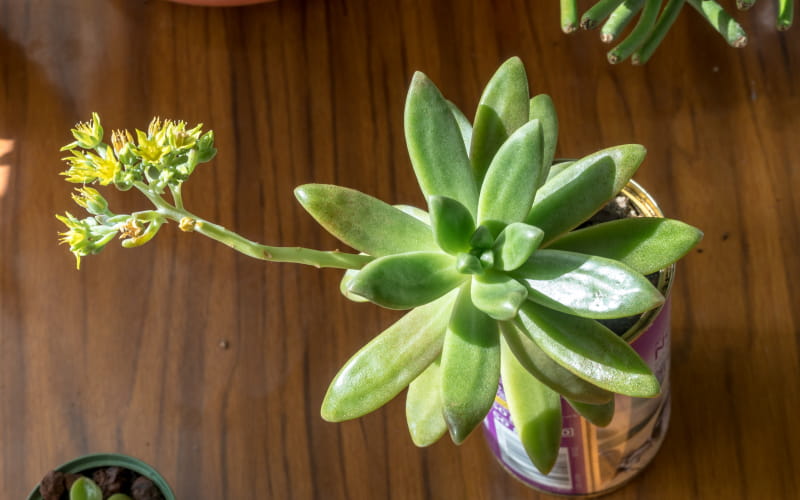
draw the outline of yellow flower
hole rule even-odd
[[[93,153],[84,153],[80,151],[73,151],[73,156],[64,159],[71,167],[61,174],[67,176],[67,181],[75,183],[89,183],[97,181],[102,185],[107,185],[113,182],[117,173],[121,170],[120,164],[114,156],[109,154],[107,159]]]
[[[164,155],[168,153],[170,149],[169,145],[164,143],[163,130],[158,127],[156,135],[148,135],[139,130],[136,130],[137,138],[137,145],[132,148],[138,156],[147,163],[156,164],[160,162]],[[152,122],[150,129],[154,129]]]
[[[62,151],[72,149],[77,146],[86,149],[92,149],[100,145],[104,133],[97,113],[93,113],[90,121],[85,123],[81,122],[77,123],[71,131],[76,140],[62,148]]]
[[[128,130],[117,130],[112,132],[112,136],[111,138],[113,147],[115,152],[118,156],[123,153],[124,147],[133,142],[133,138]]]
[[[79,205],[94,215],[111,215],[108,211],[108,204],[104,197],[96,190],[90,187],[82,187],[76,189],[72,196],[73,200]]]

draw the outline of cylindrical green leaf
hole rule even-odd
[[[470,154],[475,179],[481,184],[488,168],[500,146],[520,127],[529,120],[529,94],[527,77],[523,63],[518,57],[513,57],[501,65],[490,80],[483,92],[475,115]]]
[[[363,267],[353,278],[348,285],[348,292],[361,296],[378,305],[392,309],[407,309],[426,304],[442,296],[468,278],[457,271],[455,258],[441,252],[412,252],[378,258]]]
[[[513,223],[508,225],[498,237],[493,247],[496,268],[505,271],[511,271],[523,265],[539,246],[543,238],[544,234],[542,230],[536,227],[528,225],[524,223]]]
[[[606,403],[602,404],[589,404],[577,401],[566,399],[569,405],[579,414],[594,425],[601,427],[607,426],[613,418],[615,407],[615,399],[613,398]]]
[[[456,200],[443,196],[431,196],[428,201],[435,241],[441,249],[452,255],[470,250],[470,241],[475,229],[475,222],[468,209]]]
[[[573,316],[555,311],[529,301],[520,308],[515,325],[527,333],[547,355],[563,367],[585,380],[610,391],[636,397],[653,397],[658,395],[660,390],[658,381],[648,366],[628,344],[614,333],[594,320]]]
[[[406,400],[406,414],[408,426],[413,442],[420,447],[428,446],[439,440],[447,431],[447,426],[443,414],[443,405],[441,393],[441,374],[440,361],[438,358],[416,378],[409,385]]]
[[[450,317],[457,291],[452,293],[430,304],[416,308],[405,315],[363,347],[342,367],[333,380],[322,403],[321,416],[328,421],[337,422],[360,417],[380,407],[392,399],[431,364],[440,354],[445,330]]]
[[[591,404],[601,404],[606,403],[613,398],[613,394],[586,381],[567,370],[554,361],[526,334],[510,322],[500,322],[500,329],[507,344],[522,366],[543,383],[566,398]]]
[[[564,250],[603,257],[618,261],[645,275],[658,271],[677,261],[687,253],[702,239],[703,233],[694,227],[679,221],[661,218],[628,218],[598,224],[568,233],[549,245],[549,249]]]
[[[527,215],[533,202],[544,163],[542,124],[539,120],[533,120],[524,125],[513,133],[500,147],[490,164],[480,191],[478,206],[478,224],[488,220],[501,221],[506,224],[522,221]]]
[[[599,151],[574,162],[558,174],[546,182],[538,191],[530,212],[525,221],[530,225],[538,227],[545,232],[544,245],[588,219],[609,200],[619,193],[633,175],[645,157],[646,151],[641,145],[623,145]]]
[[[308,184],[295,188],[295,195],[303,207],[329,232],[344,243],[361,252],[377,257],[406,252],[438,249],[430,226],[394,207],[380,200],[355,190],[334,185]]]
[[[512,419],[524,448],[531,461],[542,474],[549,474],[556,461],[561,440],[562,421],[561,402],[558,393],[554,392],[532,375],[521,365],[505,343],[501,341],[502,347],[501,369],[503,386]]]
[[[473,176],[471,164],[465,148],[461,131],[450,107],[435,85],[423,74],[418,72],[414,75],[407,97],[405,109],[405,133],[410,159],[420,186],[426,198],[433,195],[443,195],[457,200],[467,207],[474,217],[477,206],[478,188]]]
[[[465,285],[461,289],[455,305],[451,319],[446,331],[442,354],[441,368],[442,372],[442,396],[444,407],[444,417],[454,443],[460,444],[479,425],[490,409],[497,391],[500,372],[500,353],[497,323],[473,305],[470,298],[470,287]]]
[[[471,289],[471,297],[473,305],[494,319],[503,321],[511,319],[515,316],[521,304],[526,300],[528,293],[526,287],[514,279],[505,274],[488,270],[482,274],[476,275],[473,279]]]
[[[530,300],[562,312],[588,318],[605,319],[626,317],[642,313],[662,304],[664,299],[657,289],[643,275],[619,262],[604,258],[560,250],[543,249],[536,252],[523,266],[512,272],[512,276],[528,287]]]

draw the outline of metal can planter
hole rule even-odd
[[[100,453],[81,456],[60,466],[55,470],[69,474],[77,474],[105,467],[115,466],[125,468],[151,480],[161,492],[165,500],[175,500],[175,496],[165,479],[152,467],[140,460],[127,455],[112,453]],[[27,500],[42,500],[38,484],[29,495]]]
[[[570,496],[594,496],[604,494],[620,487],[637,475],[655,456],[665,436],[670,416],[670,307],[669,294],[674,274],[674,265],[658,272],[657,287],[667,299],[664,305],[641,316],[622,336],[645,361],[659,380],[661,392],[657,398],[635,398],[619,395],[615,395],[615,414],[610,424],[602,428],[594,426],[578,414],[562,398],[562,435],[557,462],[549,474],[541,474],[530,461],[511,420],[501,380],[495,403],[484,421],[484,433],[490,448],[501,465],[515,477],[530,487],[547,493]],[[642,216],[663,217],[653,198],[632,180],[622,193]]]

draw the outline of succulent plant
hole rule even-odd
[[[714,0],[596,0],[579,18],[577,0],[560,0],[562,30],[566,33],[575,32],[578,28],[593,29],[601,25],[601,39],[605,44],[621,40],[606,56],[613,65],[630,57],[634,64],[643,64],[651,57],[672,26],[681,10],[687,3],[719,33],[732,47],[743,48],[749,40],[746,32],[721,4]],[[794,0],[777,0],[776,29],[783,31],[788,30],[793,24]],[[755,0],[737,0],[736,4],[739,10],[747,10],[755,4]],[[625,37],[620,36],[638,14],[638,21]]]
[[[359,253],[348,253],[259,245],[184,210],[179,187],[199,161],[213,156],[212,134],[200,135],[199,126],[188,131],[182,122],[153,122],[146,133],[138,130],[136,143],[128,132],[116,132],[113,149],[98,139],[70,145],[68,180],[139,188],[156,209],[127,215],[114,215],[97,192],[83,186],[75,199],[93,215],[82,221],[68,214],[60,218],[69,228],[61,237],[78,258],[100,251],[116,233],[123,233],[123,246],[134,246],[149,239],[167,220],[177,221],[182,230],[199,232],[259,259],[346,269],[340,288],[346,297],[408,312],[356,353],[335,376],[322,403],[322,418],[333,422],[356,418],[379,408],[407,388],[406,411],[411,438],[419,446],[429,445],[447,433],[459,444],[478,426],[493,404],[501,373],[513,421],[534,464],[546,473],[554,463],[561,433],[561,396],[592,422],[606,425],[613,413],[613,393],[649,398],[659,394],[659,382],[633,348],[597,320],[637,315],[662,305],[664,298],[645,276],[665,268],[687,253],[701,239],[701,231],[681,222],[662,218],[622,219],[572,231],[624,188],[646,155],[639,144],[611,147],[570,162],[554,163],[558,123],[552,100],[544,93],[531,98],[524,66],[517,57],[502,64],[485,88],[472,123],[421,73],[414,74],[405,106],[405,135],[413,169],[427,203],[427,210],[404,205],[393,206],[356,190],[332,185],[308,184],[294,191],[302,206],[329,232]],[[162,196],[169,188],[172,204]]]
[[[69,500],[103,500],[103,494],[101,488],[92,480],[86,477],[79,477],[72,485],[69,492]],[[108,497],[107,500],[132,500],[130,496],[122,493],[117,493]]]

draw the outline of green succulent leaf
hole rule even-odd
[[[555,159],[552,164],[546,178],[545,183],[548,182],[568,167],[575,162],[571,160]]]
[[[470,247],[477,249],[488,249],[492,247],[495,241],[495,238],[491,229],[487,225],[482,225],[477,227],[470,240]]]
[[[589,227],[568,233],[551,244],[548,248],[571,251],[603,257],[618,261],[645,275],[658,271],[677,261],[687,253],[702,239],[703,233],[694,227],[679,221],[661,218],[627,218],[594,225]]]
[[[491,162],[480,190],[478,205],[478,224],[488,220],[501,221],[505,224],[522,221],[527,215],[533,202],[543,167],[543,137],[542,126],[539,120],[533,120],[516,130],[500,147]]]
[[[470,287],[466,285],[461,288],[445,335],[441,361],[442,379],[442,396],[444,407],[444,417],[453,441],[458,444],[462,443],[483,419],[491,408],[497,391],[500,371],[500,353],[497,323],[473,305],[470,298]]]
[[[456,266],[459,273],[473,275],[480,274],[484,271],[483,266],[478,257],[469,253],[461,253],[457,255]]]
[[[613,394],[590,383],[577,376],[554,361],[526,334],[509,321],[500,323],[500,328],[505,341],[521,365],[540,381],[563,396],[572,400],[590,404],[601,404],[606,403],[613,398]]]
[[[303,207],[329,232],[344,243],[361,252],[377,257],[405,252],[438,249],[430,227],[419,220],[382,201],[353,189],[332,185],[308,184],[295,188],[295,195]]]
[[[441,375],[440,358],[430,365],[415,379],[409,385],[406,400],[406,415],[408,426],[413,442],[420,447],[428,446],[439,440],[447,431],[447,426],[443,414],[443,405],[441,393]]]
[[[348,292],[361,296],[378,305],[392,309],[408,309],[425,304],[442,296],[468,278],[457,271],[455,258],[440,252],[411,252],[381,257],[367,264],[353,277],[348,286]]]
[[[369,302],[368,299],[352,293],[349,290],[349,284],[357,274],[360,270],[351,269],[345,270],[345,272],[340,282],[340,293],[348,299],[354,302],[362,303],[365,302]]]
[[[521,304],[526,300],[528,293],[526,287],[514,279],[505,274],[486,270],[484,274],[476,275],[473,279],[471,289],[471,298],[474,305],[493,319],[504,321],[515,317]]]
[[[72,485],[70,489],[70,500],[102,500],[103,498],[102,491],[98,485],[93,481],[85,477],[79,477]]]
[[[424,74],[417,72],[412,80],[405,106],[405,133],[410,159],[420,186],[426,199],[433,195],[441,195],[456,199],[469,209],[474,218],[477,206],[478,188],[472,173],[470,161],[465,148],[462,133],[450,106],[433,83]]]
[[[542,186],[537,193],[532,208],[525,221],[529,224],[541,228],[545,233],[543,245],[547,244],[591,217],[600,208],[622,190],[643,160],[647,151],[641,145],[622,145],[597,152],[574,162]]]
[[[527,77],[523,63],[517,56],[506,61],[495,73],[485,88],[476,111],[472,136],[470,155],[475,178],[481,183],[498,149],[516,130],[527,122],[529,117],[529,93]]]
[[[503,387],[513,422],[525,450],[534,465],[544,474],[549,474],[556,461],[561,440],[562,422],[561,402],[559,394],[549,388],[526,370],[518,361],[505,342],[502,341],[501,370]]]
[[[375,410],[392,399],[415,379],[440,355],[445,331],[449,320],[457,292],[453,292],[433,302],[410,311],[363,347],[342,367],[333,380],[323,401],[321,415],[326,421],[337,422],[357,418]]]
[[[495,259],[495,266],[499,269],[505,271],[512,271],[522,266],[539,246],[543,238],[544,234],[542,230],[536,227],[528,225],[524,223],[516,222],[508,225],[499,236],[495,242],[493,248]]]
[[[429,213],[424,210],[410,205],[401,204],[393,205],[393,206],[406,214],[411,216],[427,225],[431,225]]]
[[[439,247],[446,252],[453,255],[470,250],[470,241],[475,229],[475,222],[468,209],[456,200],[443,196],[431,196],[428,201],[435,240]]]
[[[560,250],[543,249],[535,252],[523,266],[512,272],[513,276],[528,287],[530,300],[559,311],[587,318],[605,319],[626,317],[642,313],[662,304],[664,299],[657,289],[641,274],[619,262],[604,258]]]
[[[129,496],[125,494],[119,493],[117,493],[112,495],[106,500],[131,500],[133,499]]]
[[[469,151],[470,147],[472,132],[472,125],[460,109],[455,104],[448,100],[447,103],[457,123],[463,139],[466,151]]]
[[[544,183],[548,176],[549,171],[553,162],[557,144],[558,132],[558,119],[554,104],[550,96],[546,94],[540,94],[530,99],[530,107],[529,120],[539,120],[542,125],[544,143],[543,144],[543,168],[541,169],[540,176],[536,184],[537,189]]]
[[[528,300],[520,309],[514,324],[532,338],[541,349],[556,362],[579,377],[609,391],[635,397],[655,397],[660,390],[658,381],[646,364],[628,344],[610,330],[594,320],[573,316],[549,309]]]
[[[594,425],[601,427],[605,427],[610,424],[614,414],[615,408],[615,401],[613,397],[607,403],[596,405],[566,399],[569,405],[579,414]]]

